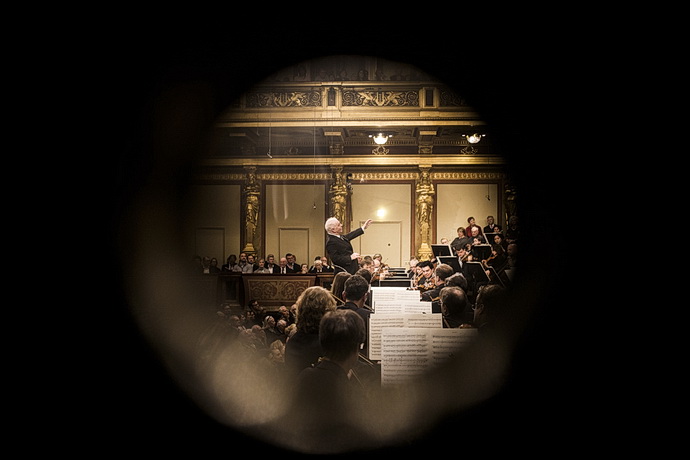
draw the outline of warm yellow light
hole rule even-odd
[[[475,133],[466,137],[469,143],[474,144],[479,142],[484,135],[482,134]]]
[[[386,210],[382,208],[381,208],[376,211],[376,213],[377,217],[381,218],[385,216],[386,214]]]
[[[384,135],[383,133],[379,133],[377,136],[369,135],[370,138],[373,138],[374,142],[379,145],[382,145],[386,143],[389,137],[392,137],[392,135]]]

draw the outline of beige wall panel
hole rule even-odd
[[[225,262],[229,254],[240,254],[240,232],[241,198],[241,185],[200,185],[190,187],[189,196],[185,233],[186,237],[185,244],[186,250],[190,255],[190,259],[197,251],[197,229],[210,228],[221,228],[224,232],[224,250],[217,249],[218,254],[198,254],[202,256],[217,257],[220,266]],[[221,238],[216,234],[214,238],[217,242]]]
[[[370,218],[374,220],[374,226],[378,222],[388,230],[399,231],[399,235],[387,235],[385,231],[377,231],[373,229],[352,242],[356,250],[365,249],[370,252],[377,252],[382,254],[384,260],[388,259],[388,264],[395,267],[405,266],[414,250],[412,240],[411,230],[413,223],[411,214],[412,184],[353,184],[352,205],[352,212],[353,220],[351,224],[352,230]],[[400,250],[395,248],[399,241]],[[369,252],[360,252],[364,255]]]
[[[219,268],[223,263],[223,259],[221,256],[225,251],[224,241],[225,235],[225,228],[215,228],[201,227],[196,229],[195,248],[195,253],[200,255],[202,257],[206,256],[217,259]]]
[[[486,224],[486,217],[491,214],[498,220],[498,208],[497,184],[436,184],[436,211],[437,237],[434,243],[438,243],[443,236],[452,241],[457,235],[457,227],[468,227],[467,218],[471,216],[475,217],[476,223],[483,228]]]
[[[261,255],[273,253],[277,260],[288,252],[295,254],[299,263],[305,262],[310,264],[316,256],[323,256],[325,243],[325,232],[324,227],[325,219],[326,187],[321,184],[267,184],[265,188],[265,249]],[[295,232],[289,232],[290,228],[299,231]]]
[[[310,230],[307,228],[279,228],[279,252],[282,256],[289,252],[295,255],[297,264],[308,263],[311,267],[311,261],[314,257],[309,258],[310,250],[309,244],[310,240]]]

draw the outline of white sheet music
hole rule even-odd
[[[394,327],[387,326],[381,329],[381,378],[382,385],[388,385],[404,383],[423,374],[427,370],[448,360],[463,347],[470,343],[477,335],[477,328],[428,328]]]
[[[397,301],[420,301],[420,292],[416,290],[411,290],[404,287],[376,287],[372,286],[371,289],[372,302],[371,303],[372,309],[376,310],[376,304],[380,301],[384,302]]]
[[[429,314],[432,313],[432,302],[428,301],[421,301],[417,299],[415,300],[395,300],[377,301],[374,310],[375,313],[391,314],[397,313],[398,314],[410,314],[425,313]]]
[[[441,313],[431,314],[401,314],[397,313],[393,314],[375,313],[370,315],[369,320],[369,335],[368,340],[369,354],[368,358],[371,360],[381,360],[381,332],[384,327],[435,328],[443,328],[442,317]]]

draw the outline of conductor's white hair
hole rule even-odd
[[[333,217],[329,217],[326,221],[324,226],[326,231],[329,232],[336,226],[338,222],[339,222],[337,218]]]

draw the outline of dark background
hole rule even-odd
[[[253,455],[252,450],[263,455],[287,455],[286,451],[245,436],[219,424],[202,412],[177,388],[142,337],[129,313],[119,265],[128,257],[115,245],[124,213],[142,185],[160,176],[172,175],[174,181],[185,182],[184,165],[193,163],[198,145],[194,134],[179,140],[173,161],[160,156],[164,148],[158,142],[155,110],[170,91],[201,86],[206,90],[205,108],[193,115],[198,122],[198,136],[231,101],[253,84],[279,69],[306,59],[334,54],[363,54],[411,63],[453,86],[480,112],[491,128],[517,182],[520,220],[526,239],[520,250],[523,275],[538,292],[535,313],[516,353],[508,383],[494,398],[467,412],[451,415],[430,433],[402,445],[387,447],[384,452],[421,454],[439,448],[458,456],[464,451],[540,453],[555,452],[550,445],[566,446],[584,441],[571,424],[584,408],[583,379],[571,334],[576,313],[583,307],[573,282],[582,262],[573,255],[570,236],[580,217],[577,208],[581,188],[572,138],[574,102],[586,103],[586,97],[573,82],[582,61],[575,48],[561,47],[556,53],[546,40],[520,37],[490,42],[454,33],[397,33],[336,33],[324,35],[281,31],[229,31],[210,40],[176,34],[158,34],[109,44],[99,50],[99,64],[91,79],[108,139],[96,136],[108,154],[108,165],[99,172],[106,212],[100,248],[108,262],[107,276],[99,276],[99,287],[113,294],[98,300],[103,313],[94,346],[98,350],[89,385],[87,411],[82,419],[89,435],[107,452],[192,453],[201,458],[210,455]]]

